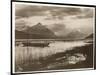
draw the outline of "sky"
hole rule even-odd
[[[29,27],[36,25],[37,23],[41,23],[47,27],[48,28],[52,30],[56,35],[63,36],[67,35],[69,33],[74,30],[81,32],[90,34],[91,33],[93,32],[94,20],[94,12],[95,14],[94,8],[86,7],[88,8],[84,7],[75,7],[67,6],[67,5],[63,7],[61,6],[56,6],[58,5],[53,6],[35,5],[36,4],[29,5],[31,4],[26,4],[16,3],[15,6],[15,18],[16,16],[15,22],[16,26],[20,26],[19,27],[24,25],[25,26],[31,26]]]

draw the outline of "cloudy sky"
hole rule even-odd
[[[86,8],[80,7],[82,8],[78,7],[67,7],[69,6],[63,7],[51,6],[35,5],[17,4],[19,3],[15,4],[15,14],[16,18],[15,21],[16,26],[20,26],[19,27],[24,25],[25,26],[31,26],[29,27],[36,25],[37,23],[41,23],[50,29],[55,32],[56,35],[64,36],[70,32],[70,31],[74,30],[79,31],[85,33],[92,33],[94,24],[94,8]]]

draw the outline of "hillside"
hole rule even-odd
[[[93,38],[93,34],[90,34],[90,35],[85,38],[87,39],[92,39]]]
[[[21,31],[15,30],[15,39],[27,39],[28,38],[27,34],[28,35],[27,33]]]
[[[83,33],[77,30],[73,30],[65,37],[69,40],[75,40],[82,39],[87,36],[86,35],[86,34]]]
[[[21,31],[17,31],[17,29],[15,33],[16,33],[16,38],[24,39],[28,38],[26,39],[52,39],[56,37],[56,35],[50,30],[44,26],[40,23],[37,24],[37,25],[30,27],[29,27],[25,30]]]

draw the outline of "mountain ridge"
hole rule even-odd
[[[57,36],[54,31],[48,28],[40,23],[39,23],[31,27],[26,26],[28,27],[23,27],[23,30],[19,27],[18,31],[16,27],[15,33],[16,37],[14,38],[18,39],[22,38],[20,39],[60,39],[73,40],[77,40],[84,39],[89,36],[89,33],[85,33],[80,31],[79,29],[75,30],[76,29],[70,30],[70,33],[69,31],[67,35],[65,32],[65,36]]]
[[[37,25],[34,25],[34,26],[30,27],[25,30],[19,32],[19,31],[15,31],[16,34],[16,38],[18,36],[18,38],[20,38],[19,36],[21,36],[22,39],[22,35],[27,37],[27,39],[51,39],[51,38],[55,38],[57,36],[53,32],[41,24],[41,23],[38,23]],[[23,37],[24,39],[25,37]],[[23,33],[23,34],[22,33]],[[22,34],[22,35],[21,34]]]
[[[89,39],[93,38],[93,33],[89,35],[85,38],[87,39]]]

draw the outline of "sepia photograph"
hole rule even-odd
[[[95,34],[96,36],[95,27],[95,7],[93,6],[86,6],[72,5],[66,4],[66,5],[43,3],[37,3],[31,2],[33,3],[23,2],[12,2],[12,43],[13,41],[12,48],[12,52],[13,73],[25,73],[38,72],[61,71],[76,70],[91,69],[95,69],[95,62],[96,58],[95,51],[96,51],[95,44]]]

